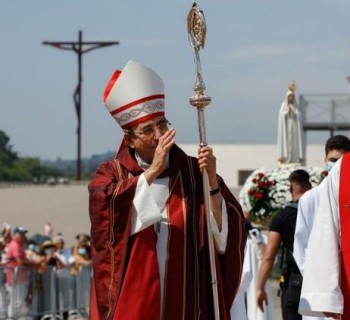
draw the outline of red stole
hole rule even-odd
[[[160,284],[156,251],[155,252],[156,237],[153,225],[143,230],[136,235],[130,237],[129,248],[133,248],[128,253],[126,258],[128,265],[124,277],[122,286],[120,292],[118,302],[115,306],[113,318],[115,320],[123,319],[134,320],[160,319]]]
[[[341,254],[340,258],[341,266],[341,288],[344,298],[344,309],[342,319],[345,320],[350,320],[350,152],[342,157],[341,171],[340,175],[339,190],[339,204],[340,226],[340,232]]]

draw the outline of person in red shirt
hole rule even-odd
[[[7,289],[9,293],[10,301],[8,307],[8,316],[11,317],[17,314],[23,306],[25,302],[25,298],[27,293],[28,277],[28,269],[25,267],[31,267],[35,265],[27,259],[25,251],[27,239],[26,236],[27,230],[23,227],[19,226],[14,229],[12,239],[8,246],[8,249],[6,255],[6,268],[6,283]]]

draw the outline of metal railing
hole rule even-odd
[[[47,266],[44,272],[39,272],[30,268],[20,267],[13,268],[9,267],[0,267],[0,319],[55,320],[67,319],[70,320],[87,319],[89,314],[89,300],[92,271],[91,267],[80,267],[78,274],[72,274],[69,268],[59,269]]]

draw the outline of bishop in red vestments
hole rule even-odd
[[[164,114],[164,87],[160,77],[152,70],[131,60],[123,70],[115,72],[105,89],[104,102],[108,110],[124,130],[124,139],[115,159],[101,164],[89,185],[90,199],[91,238],[93,260],[93,281],[91,293],[90,320],[115,319],[121,320],[160,319],[172,320],[187,319],[214,319],[212,287],[211,280],[201,170],[207,170],[210,190],[210,227],[213,233],[215,245],[215,257],[221,319],[230,319],[230,309],[240,283],[245,242],[244,219],[240,205],[216,172],[216,162],[211,147],[199,147],[198,159],[187,155],[174,143],[175,130],[170,128]]]

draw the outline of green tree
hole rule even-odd
[[[17,153],[12,151],[12,146],[9,144],[10,140],[4,131],[0,131],[0,181],[33,181],[34,178],[41,179],[45,179],[49,177],[57,177],[62,176],[62,172],[59,169],[47,167],[42,165],[39,159],[30,157],[22,158],[18,157]]]
[[[4,131],[0,130],[0,181],[5,181],[9,180],[12,174],[11,172],[11,168],[13,164],[18,158],[17,154],[16,153],[12,151],[12,147],[9,143],[10,139],[6,134]]]
[[[14,161],[18,159],[17,153],[16,153],[12,151],[12,147],[9,143],[10,139],[6,134],[4,131],[0,130],[0,166],[8,166],[12,165]]]

